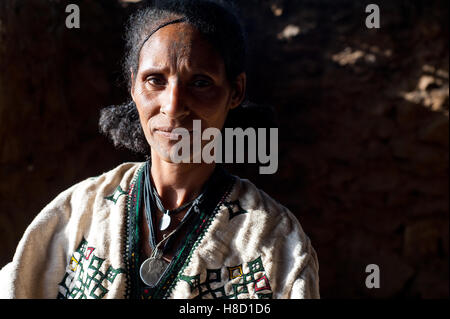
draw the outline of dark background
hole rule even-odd
[[[297,216],[317,251],[320,264],[320,285],[322,298],[449,298],[448,260],[449,256],[449,199],[448,194],[449,98],[448,75],[449,60],[448,1],[422,1],[268,0],[239,2],[251,45],[248,92],[251,101],[275,106],[280,124],[279,170],[275,175],[257,175],[257,166],[235,165],[231,172],[249,179],[288,208]],[[1,0],[0,9],[0,268],[10,260],[25,229],[39,211],[60,192],[81,180],[109,170],[123,162],[143,159],[123,150],[118,152],[98,131],[99,110],[108,105],[124,102],[128,96],[119,65],[123,55],[123,23],[136,4],[117,1],[70,1],[80,5],[81,29],[67,29],[65,25],[67,1]],[[379,4],[381,16],[381,29],[367,29],[365,7],[369,3]],[[365,267],[374,263],[381,267],[380,289],[367,289]],[[289,34],[288,24],[299,32]]]

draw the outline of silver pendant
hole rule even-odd
[[[143,282],[150,287],[154,287],[158,282],[168,265],[168,263],[161,258],[150,257],[143,262],[140,268],[140,276]]]
[[[171,218],[169,214],[165,213],[162,217],[160,221],[159,229],[162,231],[168,228],[171,222]]]

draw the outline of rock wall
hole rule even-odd
[[[250,41],[249,78],[249,97],[255,102],[275,106],[280,127],[279,168],[276,175],[258,175],[257,165],[230,165],[231,172],[248,178],[295,213],[312,241],[319,257],[321,294],[323,298],[345,297],[354,298],[448,298],[448,214],[448,123],[449,99],[448,76],[448,3],[444,1],[376,1],[380,8],[381,29],[365,28],[365,4],[351,1],[311,0],[249,0],[239,2]],[[11,260],[15,248],[25,229],[38,211],[61,191],[78,181],[110,169],[120,162],[141,159],[135,155],[116,150],[97,131],[98,112],[101,107],[124,101],[127,93],[120,77],[120,60],[122,56],[122,25],[127,15],[138,4],[109,1],[80,1],[81,29],[66,29],[65,1],[23,1],[5,0],[0,3],[0,236],[1,243],[0,266]],[[378,264],[381,274],[380,289],[368,289],[365,285],[368,264]]]

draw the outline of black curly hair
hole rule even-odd
[[[154,2],[152,6],[144,3],[129,19],[126,29],[126,52],[123,66],[123,70],[130,91],[132,82],[131,73],[137,74],[140,50],[150,34],[159,26],[172,20],[182,18],[198,29],[213,46],[223,58],[228,81],[232,84],[240,73],[245,72],[247,53],[246,36],[235,7],[232,2],[221,0],[162,0]],[[110,106],[101,110],[99,124],[100,131],[111,139],[116,147],[124,148],[149,156],[150,148],[145,138],[139,119],[138,111],[134,102],[130,100],[124,104]],[[254,113],[258,107],[245,99],[241,105],[229,112],[224,127],[246,127],[250,126],[242,119],[247,118],[244,113],[256,115],[266,113],[265,118],[273,118],[273,114],[266,114],[272,112],[268,109]]]

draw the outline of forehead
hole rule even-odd
[[[151,68],[167,68],[174,71],[175,70],[185,69],[209,72],[210,73],[221,74],[225,72],[223,59],[217,51],[196,28],[188,23],[183,22],[169,25],[162,28],[153,34],[141,49],[139,61],[139,72]]]

